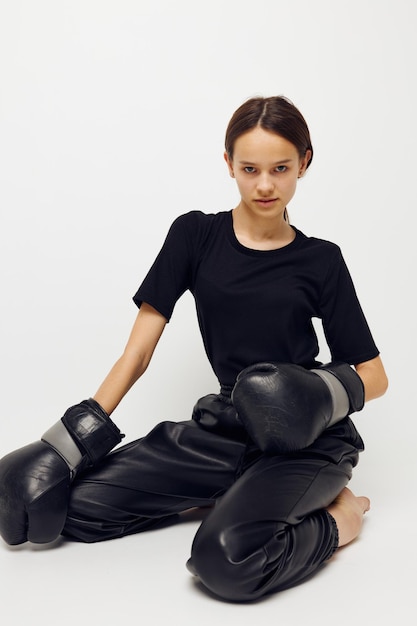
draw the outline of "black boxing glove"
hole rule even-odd
[[[61,419],[44,434],[40,440],[8,454],[0,460],[0,534],[8,544],[15,545],[30,541],[36,543],[44,543],[51,542],[59,536],[65,524],[71,482],[78,472],[93,465],[122,440],[123,436],[107,414],[95,400],[89,399],[69,408]]]
[[[348,364],[334,362],[309,370],[295,364],[275,363],[258,363],[243,370],[238,376],[232,394],[232,400],[240,420],[253,440],[264,453],[275,454],[293,452],[311,445],[325,429],[352,413],[361,410],[364,405],[364,388],[361,378]]]

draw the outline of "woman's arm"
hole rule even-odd
[[[166,318],[147,303],[142,303],[123,354],[116,362],[94,396],[94,398],[102,407],[110,415],[128,391],[146,370],[167,322]]]
[[[355,365],[355,369],[362,380],[365,390],[365,402],[372,400],[381,396],[385,393],[388,387],[388,379],[381,359],[379,356],[375,358]]]

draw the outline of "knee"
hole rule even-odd
[[[265,586],[271,575],[267,554],[263,546],[264,542],[257,537],[258,533],[262,537],[266,529],[255,529],[252,524],[245,527],[233,527],[220,529],[208,528],[203,524],[194,540],[190,559],[187,565],[190,571],[212,592],[224,600],[239,602],[255,600],[266,593]]]
[[[241,563],[233,559],[222,542],[221,537],[217,537],[212,540],[207,536],[203,538],[197,538],[193,545],[191,557],[188,563],[188,567],[204,586],[219,597],[226,600],[233,601],[241,601],[251,599],[250,594],[244,592],[244,583],[242,579],[242,570]]]

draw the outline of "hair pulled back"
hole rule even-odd
[[[310,165],[313,155],[313,149],[307,124],[303,116],[290,100],[282,96],[264,97],[254,97],[243,103],[234,113],[227,127],[225,139],[225,147],[228,157],[232,160],[235,143],[240,136],[256,127],[260,127],[268,131],[274,132],[290,142],[296,147],[301,158],[305,156],[307,150],[311,150],[311,156],[306,167]]]

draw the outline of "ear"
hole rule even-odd
[[[304,175],[307,168],[307,166],[310,160],[312,155],[311,150],[307,150],[304,156],[300,161],[299,173],[298,178],[300,178]]]
[[[230,176],[233,178],[234,178],[234,173],[232,161],[231,161],[227,152],[224,152],[224,158],[227,164]]]

